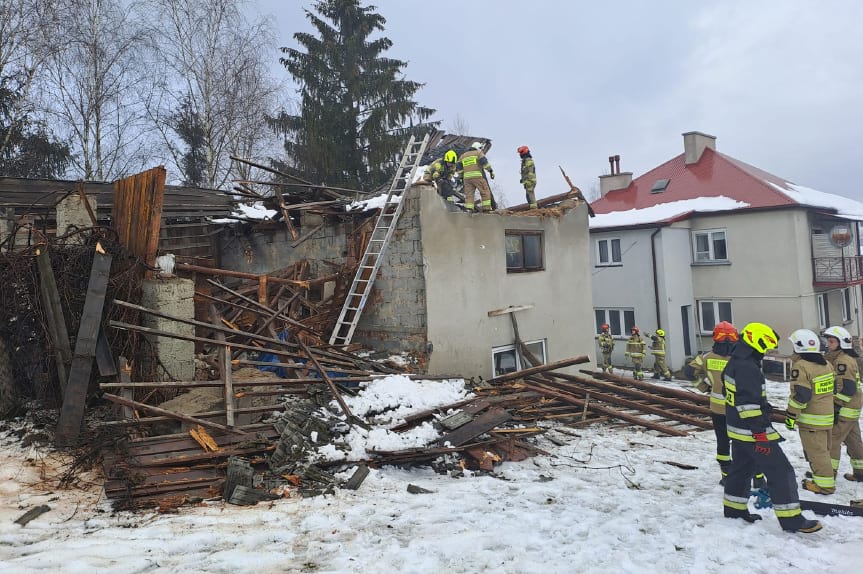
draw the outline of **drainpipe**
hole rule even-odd
[[[655,240],[655,236],[661,231],[661,227],[658,227],[651,235],[650,237],[652,260],[653,283],[655,299],[656,329],[662,328],[660,311],[659,292],[657,266],[657,262]]]

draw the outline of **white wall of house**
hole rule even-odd
[[[689,355],[698,352],[695,308],[691,268],[691,251],[689,221],[663,228],[656,239],[657,247],[657,260],[660,312],[662,327],[666,333],[667,361],[671,370],[677,370],[683,367],[687,355],[685,338],[688,330],[689,343]],[[684,328],[684,319],[682,307],[686,308],[686,328]]]
[[[457,373],[466,376],[492,377],[492,349],[514,344],[513,325],[508,315],[489,317],[487,312],[512,306],[533,305],[531,309],[515,312],[521,338],[524,342],[545,341],[547,363],[586,354],[595,359],[589,255],[589,240],[586,205],[582,204],[561,217],[505,216],[447,211],[438,195],[433,193],[422,193],[420,214],[426,290],[427,337],[432,349],[428,367],[429,374]],[[506,230],[541,231],[543,235],[544,270],[519,273],[507,273],[505,235]]]

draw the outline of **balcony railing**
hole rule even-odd
[[[856,256],[828,257],[816,257],[812,259],[813,263],[814,280],[815,286],[826,285],[850,285],[863,283],[863,256]]]

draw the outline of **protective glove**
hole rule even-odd
[[[796,418],[792,416],[787,416],[785,419],[785,425],[788,430],[794,431],[796,426]]]
[[[769,440],[767,436],[766,431],[764,431],[757,433],[753,433],[753,435],[752,435],[756,442],[769,442]]]
[[[493,171],[491,170],[489,170],[489,176],[493,181],[495,178],[495,176]]]

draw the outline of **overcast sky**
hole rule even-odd
[[[368,0],[387,21],[384,34],[394,42],[387,56],[406,61],[406,78],[426,84],[416,99],[435,110],[444,130],[451,131],[460,117],[472,135],[489,137],[494,143],[488,157],[496,172],[496,191],[505,195],[510,205],[525,201],[519,181],[517,146],[529,145],[538,168],[537,198],[568,191],[558,165],[587,193],[598,193],[598,176],[609,172],[608,155],[621,155],[621,169],[637,176],[684,151],[682,133],[695,130],[717,136],[717,150],[802,185],[863,201],[863,188],[854,176],[863,161],[863,43],[858,40],[863,1],[735,0],[709,2],[619,0],[615,2],[482,0],[448,3],[408,0]],[[274,16],[279,46],[297,47],[293,32],[313,31],[302,9],[314,6],[310,0],[256,0],[250,10]]]

